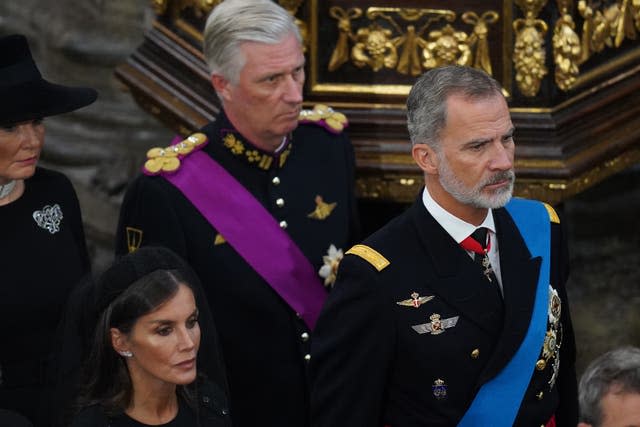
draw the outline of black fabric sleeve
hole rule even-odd
[[[347,255],[341,263],[337,282],[326,303],[314,331],[310,371],[311,397],[311,426],[316,427],[374,427],[382,425],[382,409],[385,389],[395,341],[395,326],[389,310],[385,310],[383,301],[377,289],[376,272],[371,266],[359,258]]]

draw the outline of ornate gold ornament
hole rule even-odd
[[[575,82],[579,73],[579,62],[582,56],[581,41],[575,31],[575,24],[571,14],[572,4],[572,0],[557,0],[560,17],[556,22],[552,39],[555,67],[555,80],[558,87],[565,91],[569,90]]]
[[[491,72],[488,38],[489,26],[499,20],[499,14],[494,11],[483,12],[479,17],[475,12],[467,12],[462,15],[462,22],[473,26],[472,33],[467,33],[455,28],[451,25],[456,19],[456,13],[450,10],[368,7],[365,15],[369,22],[354,30],[353,21],[363,16],[363,10],[359,8],[350,8],[346,10],[334,5],[329,11],[329,15],[337,21],[338,37],[328,65],[328,71],[335,71],[351,60],[352,64],[360,68],[368,67],[375,72],[385,69],[394,69],[400,74],[417,76],[427,69],[449,64],[470,65]],[[430,29],[434,24],[443,20],[448,23],[439,29]],[[399,20],[407,24],[404,28],[400,25]],[[350,44],[354,44],[350,51]]]
[[[542,80],[548,71],[545,65],[545,57],[544,38],[548,29],[547,24],[542,20],[536,19],[542,7],[546,4],[546,0],[514,0],[515,4],[519,6],[526,18],[514,19],[513,26],[516,33],[513,60],[516,71],[515,79],[519,89],[525,96],[532,97],[538,93]]]

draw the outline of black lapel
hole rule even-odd
[[[493,210],[498,239],[501,275],[504,295],[505,311],[504,324],[494,352],[480,378],[480,385],[499,373],[513,356],[519,347],[527,331],[531,317],[536,292],[541,261],[540,257],[532,258],[520,233],[505,208]]]
[[[424,272],[428,287],[435,294],[481,329],[491,336],[497,337],[500,327],[489,320],[493,312],[490,308],[496,303],[486,288],[487,285],[481,271],[468,255],[437,222],[428,212],[420,197],[411,208],[410,215],[427,259],[432,265],[432,269],[426,268]]]

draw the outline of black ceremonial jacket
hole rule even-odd
[[[229,383],[232,421],[235,427],[274,426],[302,427],[308,424],[308,387],[306,373],[308,360],[310,331],[283,299],[254,271],[176,188],[162,177],[141,175],[131,185],[124,199],[117,234],[117,252],[122,253],[138,245],[158,244],[168,246],[187,260],[199,275],[208,298],[221,341]],[[346,250],[353,241],[356,228],[354,185],[354,160],[352,146],[345,134],[332,134],[318,124],[301,124],[293,133],[291,142],[278,157],[259,150],[236,131],[222,113],[216,121],[202,129],[211,142],[202,149],[235,177],[273,216],[294,240],[317,271],[321,266],[331,244]],[[322,206],[331,213],[324,219],[312,214]],[[273,263],[278,262],[279,253],[272,253]],[[247,235],[249,241],[257,236]]]
[[[415,205],[363,242],[381,255],[370,257],[373,264],[358,256],[346,255],[340,265],[337,281],[317,324],[312,347],[311,380],[312,423],[313,427],[379,427],[455,426],[466,412],[479,388],[498,374],[515,353],[527,330],[535,296],[540,260],[532,259],[518,230],[505,209],[494,210],[504,294],[504,320],[493,316],[501,299],[488,297],[488,285],[480,269],[428,212],[419,198]],[[561,302],[560,322],[546,324],[549,338],[556,337],[559,348],[549,339],[544,349],[538,349],[538,362],[515,421],[516,426],[542,426],[554,415],[559,426],[575,426],[577,422],[576,380],[574,367],[575,345],[564,286],[567,276],[566,258],[559,223],[551,223],[551,288],[557,292]],[[420,334],[412,326],[425,324],[433,331]],[[438,331],[433,325],[439,319],[444,328]],[[377,264],[380,271],[373,265],[386,259],[390,265]]]

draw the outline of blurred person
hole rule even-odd
[[[340,264],[337,281],[323,309],[315,331],[310,369],[312,421],[314,427],[515,426],[575,426],[577,422],[577,395],[575,373],[575,343],[567,301],[568,258],[560,220],[552,207],[533,200],[511,199],[514,182],[515,129],[499,83],[478,69],[452,66],[429,70],[416,80],[406,104],[413,159],[423,171],[425,185],[413,206],[361,243],[348,250]]]
[[[606,352],[591,362],[581,377],[579,384],[579,400],[580,414],[578,427],[635,427],[640,426],[640,348],[627,346]]]
[[[200,314],[201,306],[197,304],[192,280],[196,280],[176,254],[165,248],[147,247],[120,258],[97,280],[93,291],[98,315],[93,342],[89,356],[84,365],[84,382],[78,400],[79,413],[73,418],[72,426],[109,426],[114,427],[160,425],[181,427],[202,426],[222,427],[231,425],[224,386],[210,381],[200,373],[200,363],[211,365],[214,361],[197,359],[201,341]]]
[[[347,118],[326,106],[317,106],[312,110],[302,110],[305,59],[300,34],[291,14],[270,0],[227,0],[214,7],[204,29],[204,52],[211,74],[211,82],[223,106],[215,120],[196,134],[163,149],[150,149],[143,174],[132,182],[123,202],[116,243],[118,254],[149,244],[165,245],[184,257],[199,275],[216,320],[227,370],[233,419],[235,427],[272,426],[303,427],[308,424],[308,398],[307,367],[311,332],[327,292],[323,286],[331,286],[342,249],[353,243],[358,233],[354,188],[354,158],[352,146],[343,130]]]
[[[47,411],[41,409],[40,402],[48,402],[50,383],[47,373],[52,362],[52,348],[56,326],[60,318],[65,301],[74,284],[88,272],[90,268],[78,199],[69,179],[61,173],[38,167],[45,136],[44,118],[78,109],[94,102],[98,94],[92,89],[57,85],[43,79],[32,57],[27,40],[23,35],[11,35],[0,38],[0,222],[2,226],[2,237],[0,241],[0,267],[2,274],[0,289],[0,372],[0,407],[21,413],[37,425],[47,425]]]

